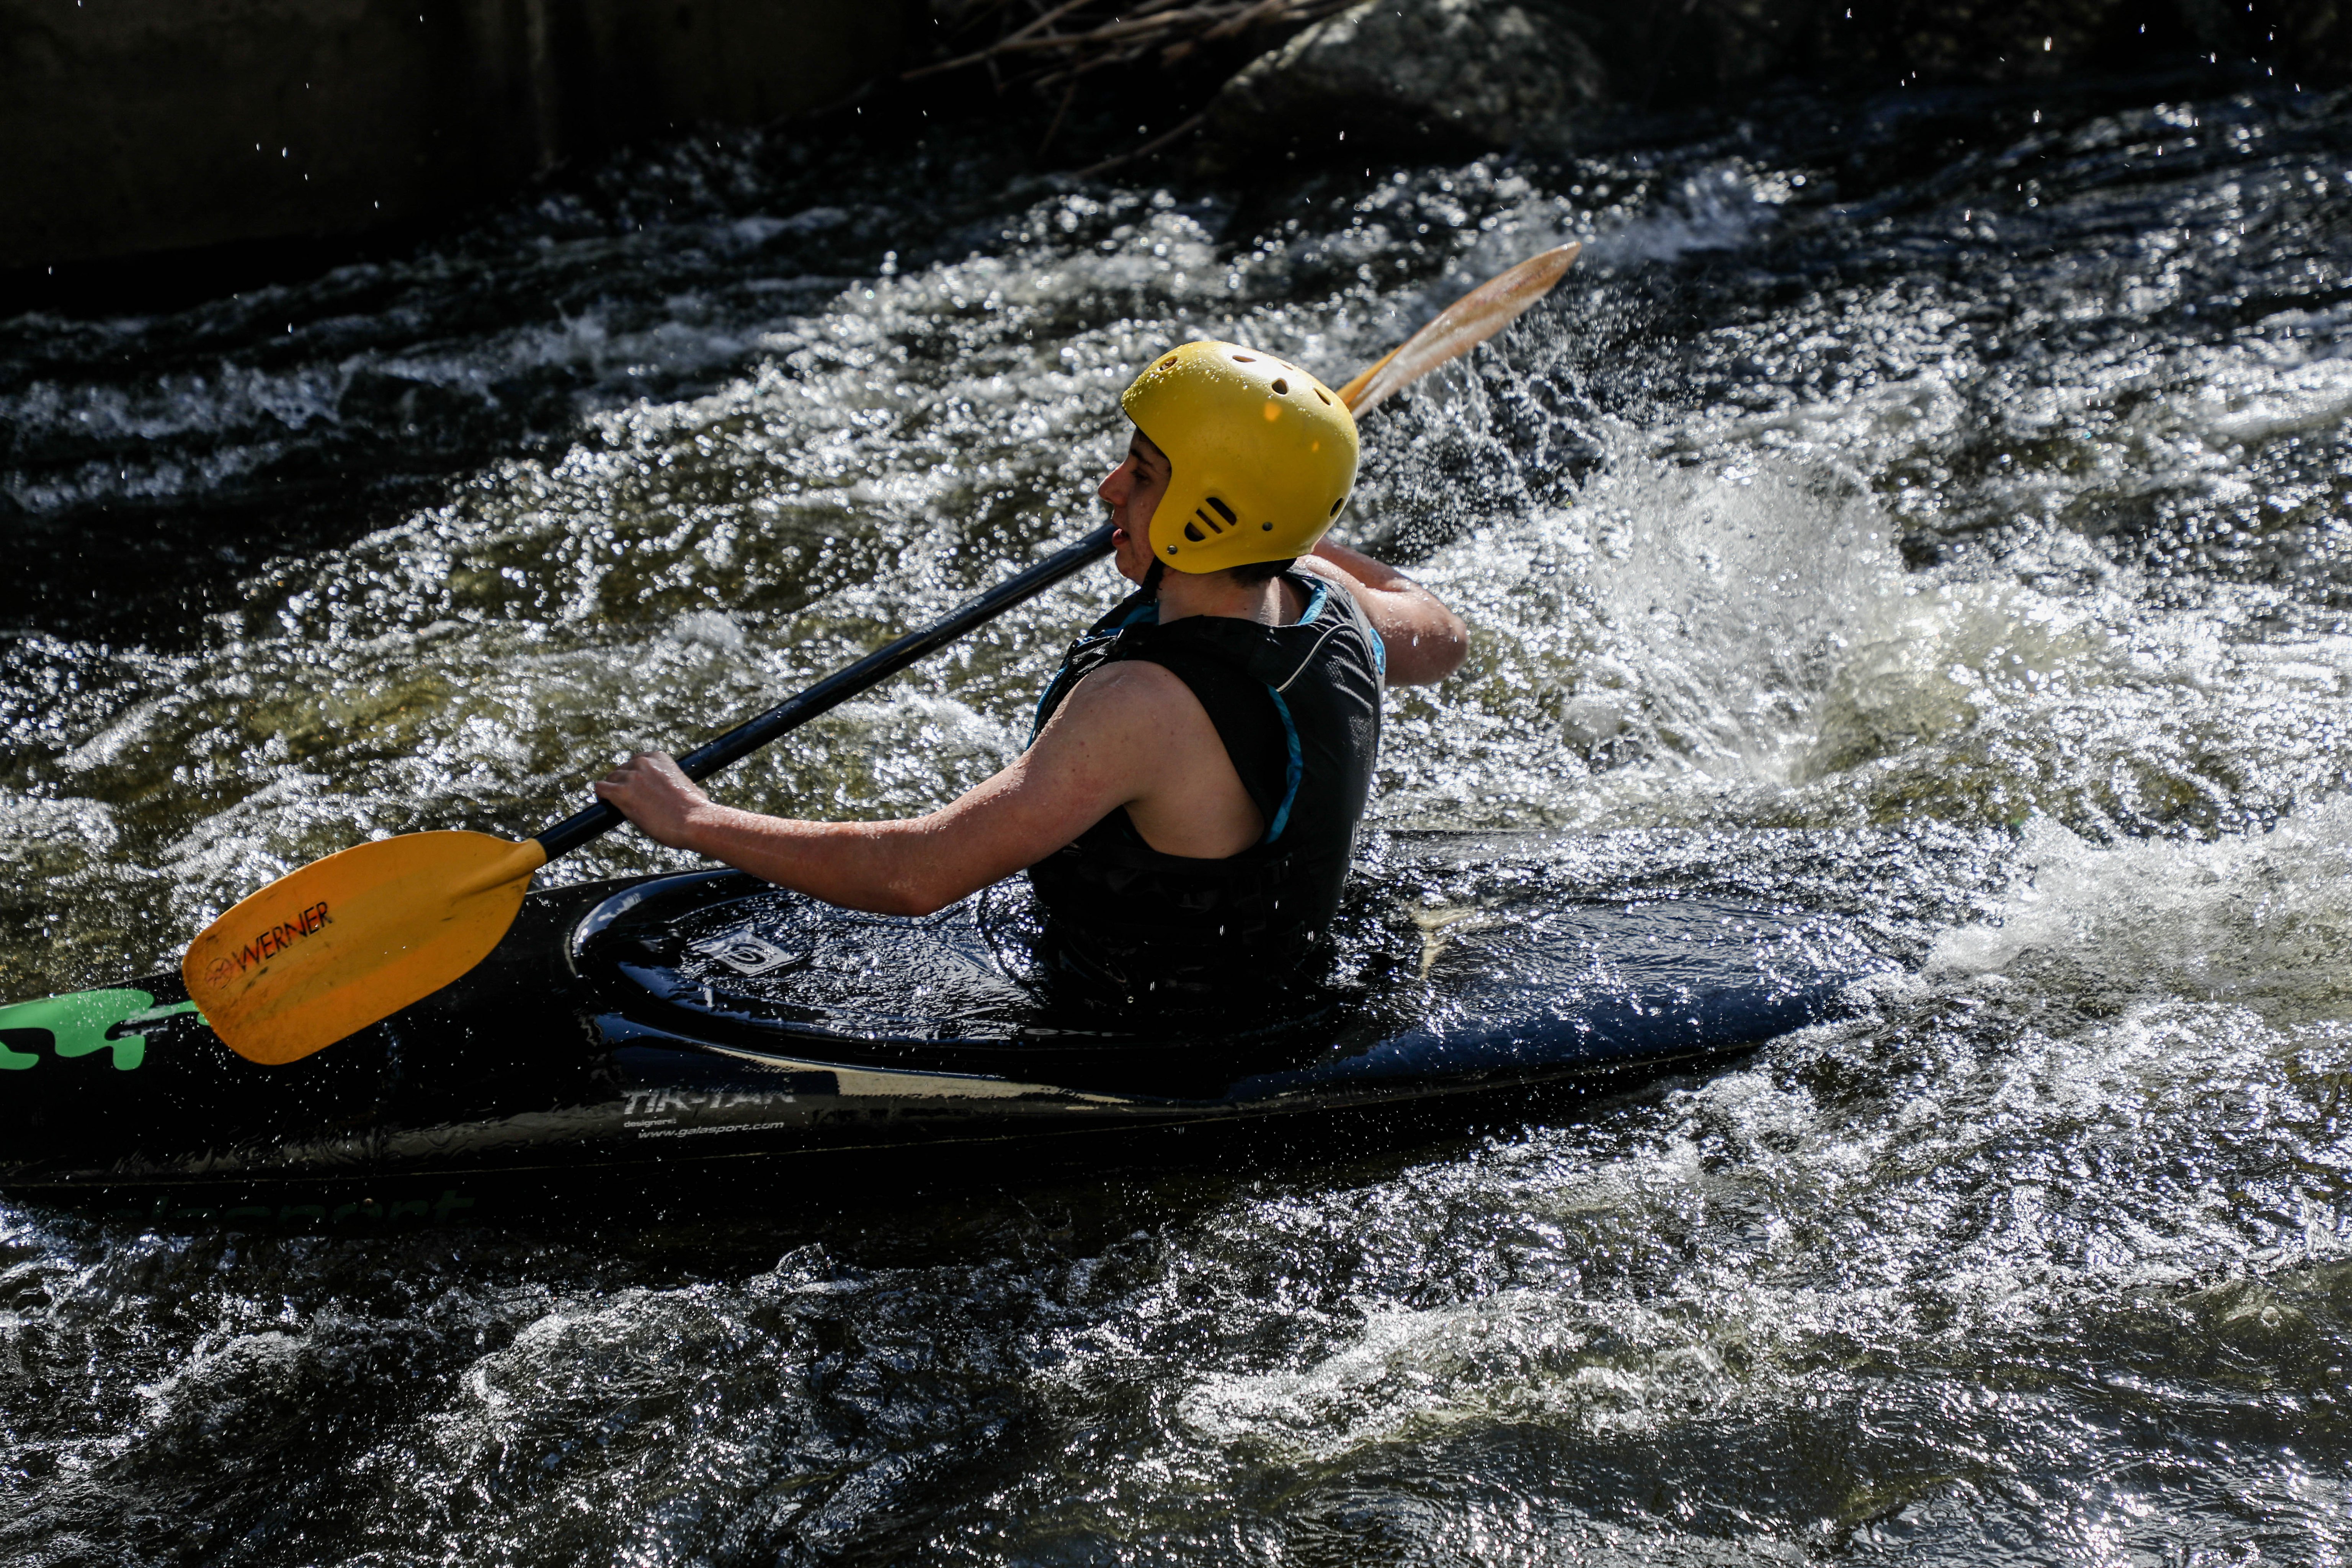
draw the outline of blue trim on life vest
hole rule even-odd
[[[1318,578],[1313,595],[1296,625],[1304,626],[1315,621],[1329,599],[1330,585],[1327,581]],[[1384,684],[1386,675],[1386,650],[1384,641],[1375,633],[1369,639],[1377,674]]]
[[[1269,686],[1267,689],[1285,730],[1287,752],[1285,795],[1262,842],[1274,843],[1285,830],[1303,777],[1303,756],[1299,734],[1288,706],[1279,691]]]
[[[1304,626],[1316,620],[1328,600],[1330,592],[1328,583],[1318,578],[1314,590],[1305,609],[1295,625]]]

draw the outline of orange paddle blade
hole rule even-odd
[[[484,833],[425,832],[363,844],[305,866],[235,905],[196,938],[183,960],[182,972],[191,995],[217,1036],[240,1056],[264,1065],[294,1061],[389,1016],[462,976],[487,956],[509,929],[543,854],[536,839],[518,845]]]
[[[1339,396],[1359,417],[1426,374],[1493,336],[1549,292],[1580,254],[1581,243],[1570,243],[1538,255],[1491,279],[1462,297],[1397,348],[1339,389]]]

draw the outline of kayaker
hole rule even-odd
[[[902,821],[828,823],[767,816],[713,803],[665,753],[637,753],[595,787],[649,837],[842,906],[886,913],[926,915],[1026,868],[1045,916],[1043,950],[1051,967],[1128,998],[1171,1001],[1288,976],[1316,950],[1336,910],[1378,756],[1381,686],[1435,682],[1459,668],[1468,647],[1465,625],[1429,592],[1381,563],[1323,537],[1346,503],[1359,460],[1355,422],[1336,394],[1294,364],[1231,342],[1194,342],[1161,356],[1124,392],[1121,405],[1136,426],[1126,456],[1097,490],[1110,510],[1117,566],[1139,588],[1076,640],[1044,696],[1030,745],[1013,764],[937,812]]]

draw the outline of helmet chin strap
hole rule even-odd
[[[1166,562],[1154,558],[1139,584],[1139,592],[1156,597],[1167,570]]]

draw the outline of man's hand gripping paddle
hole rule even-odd
[[[363,844],[302,867],[235,905],[195,939],[182,963],[187,988],[215,1034],[241,1057],[268,1065],[299,1060],[415,1002],[470,972],[504,938],[540,866],[608,832],[625,819],[602,802],[519,844],[473,832],[424,832]],[[905,637],[677,759],[688,778],[703,779],[1109,553],[1111,528],[1107,524],[930,626]],[[1359,415],[1496,333],[1549,292],[1581,248],[1571,243],[1533,258],[1473,290],[1340,390],[1340,396]]]

